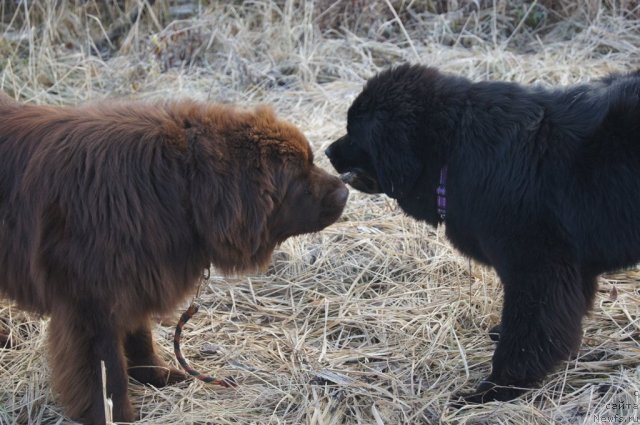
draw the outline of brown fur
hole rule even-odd
[[[262,107],[248,113],[222,106],[186,101],[162,104],[128,103],[106,103],[67,108],[20,104],[0,98],[0,291],[24,309],[50,315],[49,344],[53,386],[69,416],[90,423],[104,423],[99,364],[104,359],[107,371],[107,391],[114,401],[114,421],[134,421],[136,416],[127,395],[127,373],[140,382],[161,386],[186,378],[183,373],[166,365],[153,351],[150,316],[167,313],[192,292],[202,270],[211,263],[226,274],[250,271],[266,266],[275,246],[290,236],[317,231],[334,222],[342,212],[348,193],[341,181],[315,166],[309,144],[295,127],[277,119],[269,108]]]

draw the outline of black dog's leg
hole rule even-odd
[[[583,270],[582,274],[583,292],[585,300],[585,315],[592,308],[595,296],[598,286],[597,282],[597,278],[598,274],[591,271]]]
[[[585,315],[591,309],[597,288],[597,274],[587,270],[583,270],[582,279],[582,286],[585,299]],[[502,329],[502,324],[498,324],[489,329],[488,334],[490,339],[495,342],[499,342]]]
[[[575,265],[561,260],[549,258],[546,262],[531,263],[509,267],[498,271],[505,287],[505,297],[499,342],[492,361],[493,367],[491,375],[471,394],[464,396],[465,401],[469,403],[480,403],[495,400],[507,401],[521,395],[527,388],[537,384],[560,362],[569,358],[579,345],[581,338],[581,320],[587,309],[590,296],[580,273]]]

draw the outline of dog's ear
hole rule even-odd
[[[397,122],[383,128],[378,122],[377,128],[372,129],[375,134],[371,134],[369,149],[373,164],[376,170],[378,181],[385,194],[395,199],[402,199],[414,187],[423,170],[423,165],[416,152],[412,149],[409,131]]]

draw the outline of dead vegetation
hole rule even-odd
[[[501,287],[493,272],[468,262],[449,247],[441,229],[434,229],[404,217],[390,199],[353,193],[342,220],[322,233],[288,240],[278,251],[267,273],[228,280],[214,275],[200,295],[201,310],[185,327],[182,352],[200,370],[237,379],[238,389],[222,389],[194,381],[163,389],[130,385],[134,401],[147,424],[206,423],[372,424],[599,423],[599,416],[639,417],[640,371],[638,270],[604,276],[592,315],[584,321],[585,335],[580,353],[549,378],[543,387],[512,403],[498,403],[453,410],[446,403],[455,390],[470,388],[489,372],[493,344],[485,332],[500,319]],[[543,84],[568,84],[638,67],[640,63],[640,7],[632,0],[547,1],[389,0],[131,1],[79,1],[17,0],[0,4],[0,88],[15,98],[36,103],[65,104],[106,97],[163,98],[183,96],[249,105],[266,102],[305,131],[322,166],[329,167],[321,151],[344,130],[346,110],[366,79],[387,66],[407,61],[424,63],[477,80],[491,78]],[[46,356],[46,320],[23,313],[6,303],[0,305],[0,328],[10,331],[12,349],[0,349],[0,423],[66,424],[49,386]],[[178,312],[156,327],[166,359],[173,359],[171,337]]]

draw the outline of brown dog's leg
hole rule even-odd
[[[107,380],[106,392],[113,402],[113,420],[119,422],[132,422],[137,418],[127,396],[127,383],[126,364],[122,344],[122,337],[112,323],[108,314],[101,314],[99,308],[92,308],[88,305],[76,306],[62,305],[58,304],[52,313],[49,331],[52,377],[53,386],[68,415],[85,423],[98,424],[105,424],[101,371],[101,360],[105,363]]]
[[[588,290],[583,289],[583,281],[577,267],[556,257],[552,259],[542,259],[535,263],[522,264],[499,271],[505,290],[505,298],[501,324],[500,338],[492,361],[493,369],[489,377],[471,394],[464,396],[466,402],[476,403],[497,400],[505,401],[517,397],[530,387],[539,383],[558,363],[569,358],[579,346],[581,339],[581,320],[587,309],[588,300],[584,298]]]
[[[125,350],[128,363],[128,371],[130,376],[141,383],[161,387],[185,380],[187,376],[184,372],[169,366],[155,353],[150,323],[146,322],[135,331],[126,335],[125,340]]]

